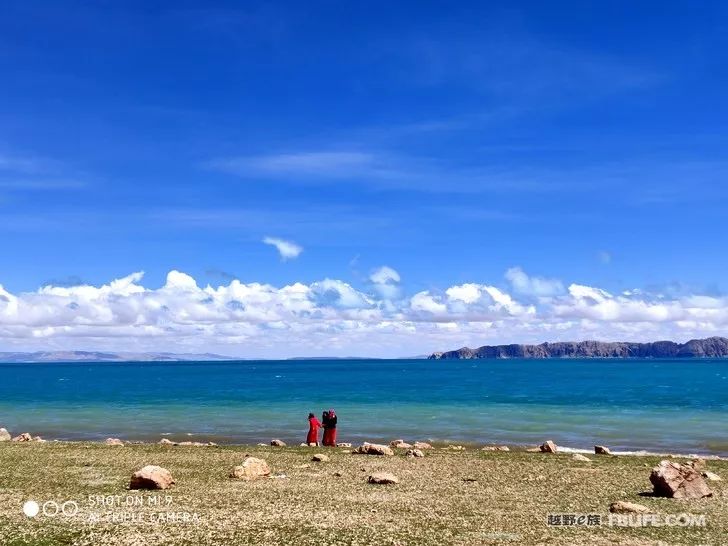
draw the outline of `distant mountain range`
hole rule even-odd
[[[697,339],[681,344],[670,341],[659,341],[647,343],[590,341],[545,343],[533,345],[512,344],[508,345],[484,346],[474,349],[465,347],[457,350],[433,353],[428,359],[497,359],[520,358],[540,359],[553,358],[711,358],[728,357],[728,339],[723,337],[711,337],[706,339]]]
[[[154,353],[112,352],[82,351],[41,351],[39,352],[0,352],[0,362],[12,363],[33,362],[112,362],[135,361],[206,361],[239,360],[230,357],[209,353],[196,354]]]

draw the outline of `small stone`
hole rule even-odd
[[[33,440],[31,434],[26,432],[27,433],[22,433],[19,435],[13,438],[12,439],[13,442],[28,442]]]
[[[425,449],[432,449],[432,445],[426,442],[422,442],[418,441],[413,444],[413,448],[418,449],[424,450]]]
[[[356,454],[361,454],[383,456],[393,456],[394,454],[393,450],[390,447],[379,444],[373,444],[366,442],[360,446],[352,452]]]
[[[647,507],[639,504],[623,501],[618,501],[610,504],[609,509],[610,513],[617,513],[621,514],[630,513],[649,513],[650,509]]]
[[[396,476],[390,473],[386,472],[380,472],[369,475],[367,479],[368,483],[373,484],[381,484],[385,485],[390,484],[398,484],[399,480]]]
[[[572,459],[576,461],[585,462],[591,462],[591,460],[585,456],[579,453],[577,453],[573,455]]]
[[[315,462],[328,462],[330,459],[327,455],[318,453],[313,455],[311,460]]]
[[[483,451],[502,452],[506,452],[510,451],[508,446],[502,445],[504,446],[485,446],[480,449]]]
[[[266,461],[265,460],[253,457],[246,457],[241,466],[236,466],[231,470],[230,477],[238,479],[252,480],[270,476],[271,471]]]
[[[703,473],[702,471],[702,476],[706,479],[710,481],[722,481],[721,477],[718,475],[712,472],[708,471],[704,471]]]
[[[539,448],[541,452],[548,453],[555,453],[559,450],[558,449],[556,445],[553,441],[549,440],[545,442]]]
[[[9,432],[4,428],[0,428],[0,442],[5,441],[10,441],[13,439],[12,438]]]
[[[611,455],[611,451],[608,447],[599,445],[595,445],[594,448],[594,453],[598,455]]]
[[[130,489],[159,489],[164,490],[172,486],[175,482],[170,472],[162,467],[154,465],[147,465],[133,474],[129,486]]]
[[[44,443],[47,441],[39,436],[35,436],[34,438],[33,436],[33,441],[37,442]]]
[[[409,449],[406,453],[407,458],[408,457],[415,458],[421,458],[425,456],[423,451],[418,449]]]
[[[274,447],[286,447],[287,444],[283,441],[279,439],[273,439],[272,441],[271,439],[270,445]]]
[[[342,448],[351,448],[352,446],[352,444],[347,442],[339,442],[341,443],[337,443],[337,447]]]
[[[532,448],[528,448],[524,451],[531,453],[539,453],[542,451],[540,447],[530,447]]]
[[[105,441],[105,445],[110,446],[123,446],[124,444],[120,439],[116,438],[107,438]]]
[[[401,439],[400,439],[390,442],[390,447],[394,448],[403,449],[409,449],[413,447],[412,445],[408,443]]]
[[[688,467],[689,466],[700,473],[706,469],[706,463],[705,459],[701,458],[696,458],[692,460],[685,463]]]

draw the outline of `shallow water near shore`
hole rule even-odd
[[[15,434],[26,431],[51,439],[92,440],[113,436],[128,440],[186,439],[236,443],[268,442],[274,436],[295,444],[305,439],[307,412],[335,408],[339,417],[339,441],[406,439],[466,443],[538,444],[548,438],[565,447],[588,448],[599,442],[617,450],[728,455],[728,360],[607,360],[583,359],[555,360],[512,360],[477,361],[375,360],[328,360],[144,363],[84,363],[0,364],[0,424]]]

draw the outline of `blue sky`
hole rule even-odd
[[[399,298],[469,283],[487,284],[507,292],[513,286],[504,272],[516,266],[533,278],[593,286],[615,294],[637,288],[659,296],[724,298],[728,262],[726,121],[728,8],[721,2],[612,2],[428,3],[40,2],[6,2],[0,24],[0,238],[0,283],[9,294],[35,293],[40,286],[102,285],[142,270],[147,289],[163,287],[170,269],[190,274],[199,286],[227,284],[233,279],[279,287],[336,279],[370,296],[376,292],[371,276],[384,265],[396,271]],[[265,237],[292,242],[302,251],[284,260]],[[81,346],[107,345],[105,340],[90,339]],[[452,342],[481,339],[472,333]],[[693,324],[691,334],[710,330]]]

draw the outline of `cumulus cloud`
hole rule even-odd
[[[395,270],[387,266],[381,266],[381,267],[373,271],[368,279],[372,282],[375,291],[385,299],[390,300],[397,298],[400,294],[400,288],[399,284],[401,279],[399,273]]]
[[[266,237],[262,240],[264,244],[270,245],[275,247],[283,260],[294,259],[300,255],[303,250],[303,248],[294,242],[274,237]]]
[[[35,291],[14,293],[0,285],[0,344],[20,350],[83,349],[172,351],[179,352],[215,351],[232,355],[270,357],[331,354],[367,354],[377,356],[399,356],[468,345],[590,339],[625,339],[639,341],[667,339],[682,341],[694,337],[725,334],[728,329],[728,297],[700,294],[670,297],[638,288],[616,294],[592,285],[573,283],[560,292],[545,289],[526,274],[528,292],[508,290],[493,284],[467,283],[418,292],[408,297],[391,298],[385,293],[373,293],[336,278],[278,286],[262,283],[243,283],[236,279],[217,286],[203,286],[192,276],[173,269],[159,288],[145,286],[143,272],[132,273],[103,285],[43,286]],[[399,273],[385,265],[370,274],[370,284],[387,286],[400,283]],[[518,282],[521,275],[508,274]]]
[[[529,276],[519,267],[514,267],[507,270],[505,275],[506,279],[510,282],[515,292],[527,295],[540,296],[551,296],[565,292],[563,285],[560,280]]]

